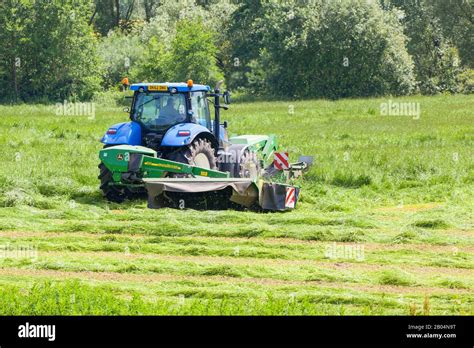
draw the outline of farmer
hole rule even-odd
[[[124,77],[121,81],[123,87],[123,91],[127,90],[128,86],[130,85],[128,77]]]
[[[170,97],[167,99],[167,103],[160,113],[160,115],[163,115],[166,119],[172,121],[169,123],[179,122],[184,121],[185,117],[185,116],[180,103],[179,97],[175,96],[177,97]]]

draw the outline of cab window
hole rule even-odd
[[[193,113],[193,122],[201,125],[211,130],[211,122],[209,108],[208,103],[205,92],[191,92],[191,105]]]
[[[133,116],[134,120],[140,122],[149,129],[156,130],[165,129],[178,123],[185,122],[186,118],[185,96],[181,94],[153,93],[140,93],[136,95]]]

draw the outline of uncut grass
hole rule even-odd
[[[199,297],[192,297],[184,291],[181,296],[158,297],[150,301],[150,297],[140,296],[138,291],[122,293],[110,287],[86,286],[73,282],[62,284],[47,282],[38,282],[29,289],[22,289],[16,286],[6,286],[1,289],[2,294],[1,299],[2,304],[0,314],[12,314],[23,313],[41,315],[53,313],[70,314],[186,314],[206,315],[265,314],[349,314],[351,310],[356,308],[360,310],[361,305],[348,304],[344,306],[344,296],[339,296],[338,300],[332,299],[315,303],[309,295],[302,299],[292,300],[288,296],[266,297],[268,296],[238,298],[231,293],[217,295],[211,292],[201,293]],[[367,306],[366,312],[376,312],[373,305],[368,306],[368,299],[359,301]],[[25,296],[17,296],[21,290]],[[194,295],[200,291],[193,290]]]
[[[454,313],[462,315],[472,313],[472,304],[467,296],[459,295],[452,296],[440,295],[393,295],[382,293],[364,293],[334,288],[312,290],[290,287],[284,287],[262,291],[258,285],[250,288],[231,286],[206,282],[162,282],[160,286],[129,283],[85,284],[79,281],[59,282],[44,280],[26,286],[13,283],[5,284],[0,288],[0,315],[23,314],[38,315],[57,314],[74,315],[83,314],[115,315],[122,314],[133,315],[156,314],[187,315],[252,315],[256,314],[271,315],[350,315],[363,314],[370,315],[393,314],[443,314]],[[428,296],[432,307],[429,313],[423,313],[423,301]]]

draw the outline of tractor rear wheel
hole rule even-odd
[[[204,168],[206,169],[217,170],[217,163],[216,152],[209,141],[206,139],[200,138],[195,140],[188,146],[177,152],[176,152],[169,156],[169,159],[175,161]]]
[[[99,174],[98,178],[101,182],[100,187],[104,195],[109,201],[117,203],[122,203],[127,197],[127,193],[125,188],[121,188],[109,184],[113,182],[112,172],[111,174],[110,170],[103,164],[105,163],[100,163],[98,166],[100,170],[100,174]]]

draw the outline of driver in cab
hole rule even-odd
[[[163,118],[172,122],[165,122],[168,123],[175,123],[184,121],[185,119],[184,105],[181,105],[180,101],[178,97],[171,97],[167,99],[165,107],[160,111],[160,117],[164,122]]]

